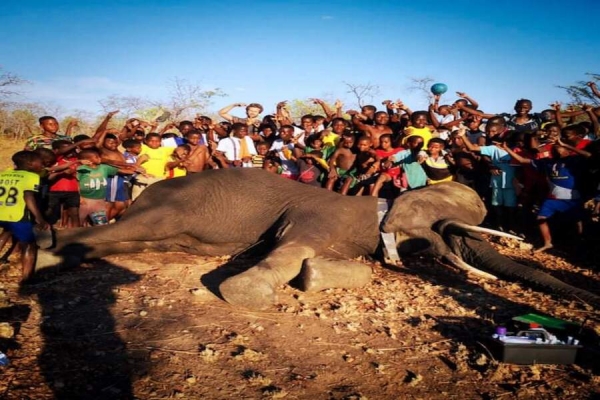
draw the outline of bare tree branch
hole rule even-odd
[[[18,91],[16,87],[27,83],[29,82],[21,78],[17,75],[10,72],[2,72],[2,68],[0,66],[0,98],[6,98],[12,96],[21,95],[20,91]]]
[[[425,103],[425,105],[429,105],[433,100],[433,95],[430,90],[431,85],[434,81],[434,79],[428,76],[417,78],[413,77],[409,78],[410,82],[410,86],[405,89],[410,92],[417,92],[422,98]]]
[[[357,100],[357,104],[359,108],[364,106],[367,102],[372,103],[374,97],[380,94],[380,89],[378,85],[374,85],[369,82],[365,84],[355,84],[346,82],[342,82],[347,86],[348,90],[347,93],[353,94]]]

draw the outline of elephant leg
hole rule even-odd
[[[305,218],[301,227],[288,222],[281,230],[280,239],[277,245],[267,256],[255,266],[242,273],[227,279],[219,286],[220,293],[225,300],[231,304],[251,309],[261,310],[267,308],[276,302],[276,289],[291,280],[299,274],[304,260],[313,257],[324,248],[328,246],[331,236],[327,225],[320,225],[321,220],[315,218],[309,219]],[[318,221],[312,225],[305,222],[312,220]]]
[[[371,280],[372,271],[371,267],[363,263],[357,261],[334,259],[329,259],[317,257],[305,259],[299,277],[299,288],[304,291],[318,291],[330,288],[357,288],[367,285]]]

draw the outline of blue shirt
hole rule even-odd
[[[531,164],[537,169],[545,171],[549,180],[550,186],[550,192],[548,197],[552,199],[580,199],[581,195],[578,186],[585,170],[584,158],[580,156],[569,156],[558,159],[548,159],[532,160]]]
[[[490,185],[492,188],[507,189],[513,188],[512,184],[515,176],[515,166],[510,165],[511,157],[506,151],[495,146],[480,146],[480,151],[482,155],[490,157],[493,165],[503,172],[499,175],[491,175]]]
[[[403,150],[391,156],[391,160],[395,163],[402,164],[402,167],[406,175],[409,187],[413,189],[418,187],[425,186],[427,182],[427,176],[425,172],[421,166],[417,161],[416,156],[409,150]]]

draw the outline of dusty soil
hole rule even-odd
[[[250,259],[205,258],[176,253],[151,253],[111,257],[70,271],[44,270],[35,283],[19,290],[17,282],[19,275],[16,259],[0,271],[0,321],[8,322],[14,330],[13,338],[0,339],[0,349],[7,354],[12,364],[0,368],[0,399],[118,399],[122,398],[251,399],[259,398],[314,399],[494,399],[498,398],[573,399],[595,398],[600,392],[600,365],[597,360],[600,311],[572,300],[555,298],[510,282],[472,281],[430,259],[417,256],[407,258],[403,268],[391,269],[372,261],[375,277],[369,286],[353,290],[332,289],[317,293],[303,293],[287,285],[281,290],[278,304],[268,312],[252,312],[229,306],[216,295],[215,287],[224,277],[253,263]],[[578,322],[588,318],[581,340],[587,344],[576,365],[543,365],[521,366],[497,362],[488,351],[485,340],[497,325],[530,311]],[[596,257],[568,257],[571,252],[532,256],[513,242],[506,242],[497,249],[525,262],[545,269],[562,279],[600,294]]]

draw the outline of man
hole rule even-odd
[[[224,119],[229,122],[234,123],[244,123],[247,127],[249,136],[254,136],[255,132],[258,133],[258,128],[261,123],[260,115],[264,110],[262,105],[257,103],[252,103],[247,105],[244,103],[234,103],[219,110],[218,114]],[[246,114],[246,118],[241,118],[230,115],[229,112],[236,107],[245,107]]]

